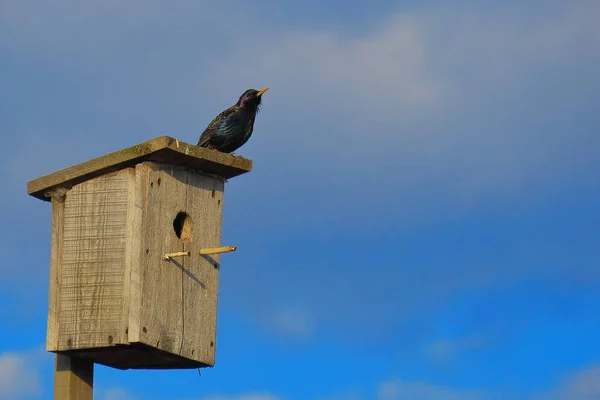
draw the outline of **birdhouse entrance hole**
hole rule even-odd
[[[176,236],[180,239],[185,241],[190,239],[192,234],[192,221],[190,216],[186,212],[180,211],[176,216],[173,222],[173,226]]]

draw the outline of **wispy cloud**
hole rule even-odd
[[[435,362],[451,362],[455,357],[460,356],[461,352],[477,349],[483,347],[485,344],[485,340],[483,337],[476,335],[469,336],[457,339],[438,339],[427,344],[424,349],[426,356]]]
[[[319,400],[360,400],[364,399],[393,400],[415,399],[422,400],[479,400],[483,399],[490,400],[502,398],[489,393],[480,391],[456,389],[456,388],[437,385],[433,383],[425,381],[405,381],[398,379],[392,379],[382,382],[375,387],[372,387],[365,391],[366,397],[361,391],[356,389],[344,391],[336,395],[326,395],[318,397]],[[200,400],[286,400],[285,396],[282,397],[270,394],[266,392],[260,393],[245,393],[234,395],[210,395],[205,397],[201,397]],[[103,399],[108,400],[137,399],[135,395],[127,391],[116,388],[107,390]]]
[[[257,192],[255,180],[235,182],[244,198],[243,208],[232,210],[231,221],[247,216],[247,210],[278,217],[259,223],[271,235],[284,231],[292,242],[296,231],[318,237],[321,230],[334,235],[358,236],[385,226],[402,241],[401,229],[432,222],[442,215],[470,212],[489,202],[510,208],[524,200],[544,202],[547,191],[594,183],[593,172],[600,167],[600,137],[595,133],[598,120],[591,108],[600,76],[595,66],[600,60],[600,30],[593,17],[599,8],[595,2],[573,2],[540,15],[536,7],[515,10],[455,9],[433,6],[384,18],[369,31],[359,35],[337,30],[284,30],[277,35],[256,33],[251,45],[239,44],[211,72],[213,90],[233,93],[250,82],[273,87],[257,122],[257,134],[244,150],[257,158],[253,178],[275,183]],[[527,263],[518,251],[506,252],[507,260],[490,259],[483,255],[467,260],[470,249],[462,249],[465,261],[439,259],[427,261],[426,250],[418,263],[402,259],[401,252],[387,236],[389,248],[377,248],[373,242],[371,257],[351,258],[331,272],[327,267],[344,252],[331,249],[342,239],[328,241],[332,248],[322,249],[316,259],[297,262],[303,252],[290,245],[277,264],[289,263],[285,273],[256,266],[256,281],[278,282],[253,291],[242,271],[229,279],[238,280],[235,293],[252,292],[242,297],[258,299],[254,312],[269,307],[265,298],[276,298],[279,305],[302,290],[285,283],[293,280],[311,291],[306,297],[317,325],[322,320],[355,322],[355,310],[361,310],[361,318],[400,321],[411,311],[438,301],[465,287],[477,288],[529,275],[533,267],[540,278],[548,273],[540,263]],[[364,270],[378,260],[395,258],[399,260],[365,279]],[[266,252],[256,251],[257,258],[266,257]],[[580,265],[581,270],[590,271],[589,264]],[[358,244],[349,239],[348,247]]]
[[[336,395],[319,398],[319,400],[364,400],[368,399],[385,400],[460,400],[499,400],[503,398],[491,393],[484,391],[472,390],[440,385],[434,383],[426,380],[414,381],[398,379],[394,378],[380,382],[376,387],[372,387],[364,391],[353,390],[345,392],[340,395]]]
[[[39,367],[40,362],[43,352],[38,350],[27,352],[8,352],[0,353],[0,397],[14,399],[26,399],[38,396],[43,393]]]
[[[274,312],[271,318],[271,324],[276,330],[285,335],[289,335],[295,337],[305,337],[310,334],[311,334],[314,327],[310,316],[306,310],[302,310],[289,308],[284,309],[280,309]]]
[[[417,399],[422,400],[470,400],[491,399],[489,396],[481,392],[457,389],[450,387],[437,386],[428,382],[412,382],[397,380],[390,380],[381,384],[378,389],[378,400],[385,400]]]
[[[214,80],[219,89],[232,91],[251,82],[268,82],[273,88],[258,125],[270,128],[253,141],[252,149],[263,157],[277,147],[280,156],[268,155],[272,162],[304,165],[290,182],[314,185],[303,181],[325,165],[329,174],[335,175],[336,188],[347,196],[351,180],[363,177],[385,179],[388,195],[402,191],[404,200],[443,189],[452,197],[480,197],[490,193],[505,193],[544,179],[551,170],[554,182],[559,175],[581,171],[582,165],[599,162],[594,152],[585,152],[580,146],[593,139],[588,128],[567,134],[558,129],[548,129],[545,122],[548,108],[567,107],[576,99],[560,101],[560,93],[574,93],[574,87],[589,95],[589,80],[583,81],[583,76],[598,77],[594,68],[595,56],[572,58],[578,54],[598,53],[600,30],[590,16],[597,12],[597,5],[590,2],[576,2],[537,19],[519,18],[510,13],[492,13],[477,9],[456,11],[430,9],[410,14],[397,14],[383,21],[367,34],[358,36],[338,31],[284,31],[279,35],[257,36],[254,46],[241,46],[215,67]],[[569,84],[560,80],[561,70],[576,74]],[[574,124],[564,120],[567,114],[553,116],[557,124]],[[538,91],[543,88],[556,96],[552,102]],[[311,154],[311,164],[300,162],[301,154]],[[568,156],[578,150],[579,160]],[[278,123],[283,115],[288,124]],[[237,60],[245,60],[241,69]]]
[[[103,396],[100,397],[104,400],[136,400],[141,399],[140,397],[135,395],[129,390],[119,387],[113,387],[107,389],[103,391]]]
[[[0,43],[7,54],[39,72],[6,81],[15,97],[6,105],[18,145],[2,158],[2,171],[11,171],[8,194],[0,200],[15,206],[11,216],[24,215],[27,220],[14,225],[28,231],[39,228],[39,219],[23,209],[25,180],[164,133],[192,142],[215,114],[231,104],[247,86],[271,86],[253,136],[242,153],[256,159],[254,172],[228,185],[228,195],[243,201],[227,202],[224,232],[234,234],[247,251],[235,273],[224,272],[226,298],[261,321],[269,318],[277,331],[310,332],[324,320],[354,325],[357,317],[369,321],[372,331],[407,319],[414,310],[438,304],[463,287],[477,288],[530,274],[534,264],[539,278],[549,274],[541,263],[527,263],[517,249],[501,260],[480,256],[433,257],[425,250],[419,260],[401,257],[411,249],[398,250],[404,229],[435,223],[438,217],[475,209],[485,201],[502,202],[509,208],[523,200],[544,201],[548,186],[557,191],[595,182],[594,172],[600,165],[596,105],[600,34],[597,1],[574,1],[540,11],[536,6],[488,9],[473,5],[452,8],[436,3],[383,15],[360,33],[341,27],[318,28],[259,23],[269,16],[231,11],[223,23],[224,5],[188,1],[173,7],[162,1],[105,2],[88,5],[66,0],[53,4],[11,1],[0,15]],[[336,241],[309,260],[310,250],[295,247],[297,237],[316,242],[335,235]],[[367,249],[357,239],[388,229],[386,247]],[[305,308],[295,317],[279,312],[300,297]],[[26,89],[14,83],[47,77]],[[365,265],[377,266],[377,271],[365,278]],[[572,268],[590,271],[587,264]],[[31,265],[45,265],[46,258]],[[248,286],[248,281],[267,282]]]
[[[557,386],[541,394],[532,396],[532,400],[596,400],[600,398],[600,364],[595,364],[588,367],[567,375]]]
[[[244,394],[246,395],[230,396],[220,396],[208,397],[202,400],[283,400],[282,398],[264,394]]]

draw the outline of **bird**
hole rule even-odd
[[[246,90],[239,98],[237,103],[218,114],[209,124],[200,136],[197,145],[198,146],[225,153],[232,153],[245,144],[252,135],[254,126],[255,118],[261,103],[262,95],[270,88],[264,88],[260,90],[252,89]]]

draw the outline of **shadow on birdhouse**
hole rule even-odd
[[[201,148],[165,136],[103,156],[28,182],[28,194],[52,203],[52,231],[47,350],[121,369],[165,369],[213,366],[215,362],[218,282],[221,253],[235,250],[235,246],[220,246],[224,183],[227,179],[251,171],[251,160]]]

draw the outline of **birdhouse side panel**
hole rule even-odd
[[[128,168],[115,173],[102,176],[76,185],[67,192],[64,199],[61,236],[59,240],[61,249],[57,284],[59,289],[53,292],[58,297],[57,340],[57,351],[113,346],[120,343],[126,343],[125,327],[123,323],[124,293],[124,270],[126,246],[127,215],[129,195],[129,188],[134,179],[133,168]]]
[[[187,198],[186,205],[193,222],[193,234],[191,240],[184,243],[184,249],[192,254],[183,260],[186,276],[183,282],[184,310],[184,324],[182,356],[213,366],[215,362],[216,342],[217,307],[219,277],[220,255],[200,255],[199,251],[203,248],[219,247],[221,243],[221,231],[224,189],[224,181],[220,178],[192,172],[188,176]]]

